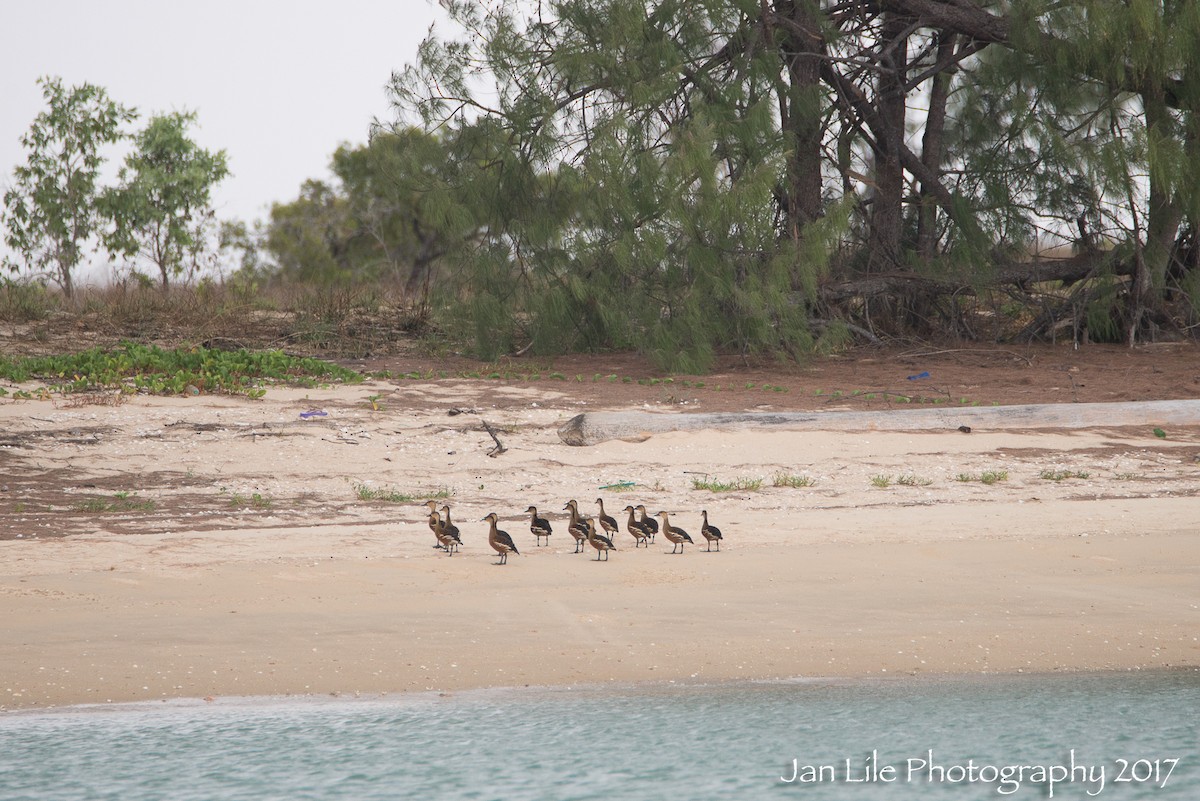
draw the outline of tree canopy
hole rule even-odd
[[[58,77],[46,77],[39,80],[48,107],[38,115],[21,141],[28,154],[27,162],[14,168],[15,184],[4,194],[5,241],[22,260],[6,259],[6,266],[15,273],[26,269],[36,274],[48,274],[69,297],[73,291],[73,273],[84,257],[84,249],[95,230],[99,218],[97,181],[104,159],[101,148],[122,139],[121,125],[135,118],[135,111],[110,99],[103,88],[87,83],[67,88]]]
[[[964,313],[966,299],[999,293],[1022,305],[1029,335],[1049,335],[1067,315],[1077,331],[1133,341],[1191,322],[1192,305],[1167,307],[1174,290],[1193,288],[1197,213],[1196,105],[1200,100],[1200,10],[1187,0],[1091,0],[1011,4],[962,0],[892,0],[855,4],[803,0],[522,0],[483,3],[446,0],[462,36],[426,38],[416,61],[393,77],[398,133],[417,123],[447,147],[440,191],[470,213],[474,234],[451,239],[440,286],[472,326],[483,354],[510,348],[639,347],[672,366],[703,368],[717,350],[793,352],[847,331],[979,334],[979,318]],[[1070,259],[1040,260],[1036,251],[1046,241],[1066,244]]]
[[[325,283],[376,281],[396,285],[414,297],[426,297],[434,265],[450,250],[452,241],[473,237],[474,213],[462,199],[469,193],[448,191],[454,176],[445,174],[449,159],[445,144],[436,136],[411,128],[394,131],[376,131],[365,146],[342,145],[332,155],[331,168],[337,183],[317,180],[306,181],[295,201],[273,205],[262,244],[273,258],[279,276],[291,280]]]
[[[162,288],[168,288],[170,278],[198,268],[201,257],[209,248],[209,237],[214,215],[211,205],[212,188],[229,174],[225,151],[210,152],[198,146],[186,133],[195,120],[195,114],[176,112],[154,116],[134,138],[134,149],[128,155],[120,172],[120,185],[104,191],[100,199],[100,210],[110,224],[101,237],[111,254],[149,261],[158,271]]]
[[[135,263],[144,258],[158,270],[164,290],[171,278],[195,270],[212,250],[216,229],[211,201],[212,188],[229,174],[225,151],[210,152],[199,147],[187,133],[197,117],[192,112],[153,115],[142,130],[130,135],[121,126],[137,118],[136,110],[110,99],[105,89],[88,83],[66,88],[58,77],[39,79],[47,105],[21,140],[28,154],[26,164],[15,167],[15,183],[4,195],[3,221],[6,243],[16,254],[4,263],[13,272],[23,272],[38,280],[54,280],[68,297],[74,289],[74,273],[84,259],[84,249],[100,241],[111,255]],[[119,186],[103,188],[99,181],[106,158],[105,147],[132,138],[132,146],[119,173]]]

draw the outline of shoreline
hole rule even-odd
[[[668,679],[596,684],[556,684],[509,686],[484,686],[452,691],[434,690],[364,693],[325,693],[195,697],[189,696],[117,702],[71,704],[40,707],[0,708],[0,719],[44,715],[77,715],[208,709],[242,710],[386,705],[425,705],[460,702],[473,703],[495,700],[550,700],[554,698],[656,696],[705,691],[769,691],[780,688],[847,689],[898,688],[917,689],[940,684],[956,686],[973,685],[995,689],[1006,682],[1033,682],[1087,680],[1113,681],[1134,676],[1154,680],[1184,677],[1200,682],[1200,665],[1140,668],[1065,669],[1060,671],[901,674],[850,676],[800,676],[756,679],[724,679],[712,680]]]

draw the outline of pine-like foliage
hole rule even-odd
[[[483,230],[465,245],[445,291],[464,302],[457,308],[484,356],[527,343],[540,352],[610,347],[642,349],[664,366],[694,370],[707,369],[718,350],[805,350],[810,344],[805,312],[794,293],[813,284],[824,259],[802,260],[797,248],[781,248],[776,192],[787,171],[787,142],[778,124],[779,53],[770,40],[751,46],[741,40],[752,34],[742,4],[723,0],[647,3],[630,0],[578,1],[549,4],[537,14],[519,15],[519,7],[501,4],[485,14],[469,3],[454,7],[458,20],[478,37],[465,45],[429,40],[422,51],[422,61],[395,80],[396,102],[431,125],[449,125],[458,159],[473,165],[469,189]],[[486,71],[496,81],[497,97],[472,93],[472,66]]]
[[[417,62],[393,77],[398,132],[418,121],[444,143],[447,163],[425,175],[428,193],[463,222],[446,251],[438,287],[447,304],[447,325],[473,337],[483,356],[529,346],[538,352],[635,346],[671,369],[705,369],[719,352],[798,354],[811,346],[814,317],[841,317],[861,331],[971,331],[960,299],[1023,295],[1029,307],[1051,310],[1025,330],[1032,336],[1055,330],[1064,310],[1099,336],[1135,340],[1170,322],[1162,302],[1171,288],[1197,286],[1200,185],[1196,110],[1200,101],[1200,5],[1188,0],[1027,0],[1017,4],[892,0],[874,5],[793,0],[444,0],[464,39],[427,38]],[[1044,288],[1031,256],[1047,240],[1074,244],[1081,269]]]

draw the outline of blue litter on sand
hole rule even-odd
[[[598,488],[601,489],[626,488],[630,487],[635,486],[635,483],[631,481],[623,481],[612,484],[601,486]]]
[[[310,410],[299,414],[300,418],[307,420],[316,417],[322,417],[327,416],[328,412],[321,410]]]
[[[911,381],[916,380],[930,378],[931,376],[929,371],[924,371],[918,374],[907,376],[907,380]]]

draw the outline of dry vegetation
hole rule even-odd
[[[178,287],[166,292],[156,288],[117,285],[102,289],[88,288],[77,291],[71,299],[37,285],[8,282],[0,286],[0,350],[11,356],[45,355],[113,345],[126,340],[158,344],[167,347],[201,344],[219,349],[281,349],[301,355],[317,355],[338,358],[361,358],[386,354],[412,346],[418,336],[431,331],[428,306],[413,303],[399,293],[375,286],[337,288],[293,286],[264,289],[231,284],[202,283],[194,287]]]

